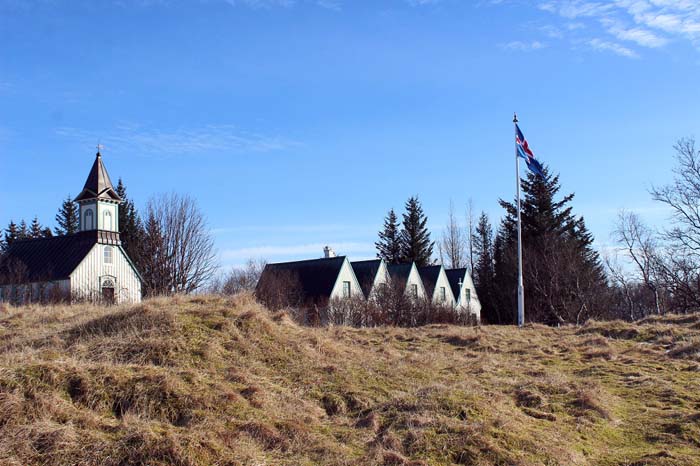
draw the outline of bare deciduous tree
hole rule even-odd
[[[467,243],[463,229],[459,226],[452,201],[451,200],[448,215],[448,221],[438,246],[441,262],[448,268],[460,268],[465,266],[469,258],[466,249]]]
[[[671,240],[675,246],[681,248],[685,253],[693,256],[696,260],[700,258],[700,150],[696,150],[694,139],[682,139],[673,147],[676,151],[676,161],[678,165],[673,171],[675,177],[671,184],[660,187],[652,187],[651,192],[653,199],[665,204],[672,209],[672,218],[676,225],[665,233],[667,238]]]
[[[473,201],[470,197],[467,204],[467,232],[466,236],[467,250],[467,261],[466,265],[470,273],[473,273],[475,262],[475,239],[476,231]]]
[[[255,289],[267,262],[262,259],[257,260],[253,259],[249,259],[246,263],[244,267],[236,268],[232,268],[224,278],[221,287],[220,292],[224,294],[231,295],[243,292],[253,292]]]
[[[654,297],[654,310],[657,315],[663,312],[661,300],[661,276],[662,264],[660,258],[658,245],[653,231],[644,224],[636,213],[621,211],[618,216],[616,228],[613,234],[635,266],[639,274],[639,279],[647,287]]]
[[[213,239],[204,216],[194,199],[189,196],[172,193],[152,198],[147,205],[146,237],[144,243],[148,246],[143,258],[147,263],[143,270],[147,284],[149,294],[189,293],[196,291],[212,277],[216,270],[216,258]]]

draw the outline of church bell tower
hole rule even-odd
[[[104,231],[118,234],[119,230],[118,207],[122,200],[114,189],[102,159],[101,153],[98,148],[95,160],[81,193],[74,200],[79,204],[80,232],[91,231]]]

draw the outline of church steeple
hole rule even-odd
[[[122,201],[115,190],[102,160],[102,157],[98,146],[96,157],[86,181],[83,189],[75,199],[80,207],[80,231],[101,230],[119,233],[118,222],[118,206]]]
[[[120,198],[114,189],[106,169],[102,160],[101,154],[98,147],[96,157],[82,191],[75,200],[77,202],[90,199],[108,199],[120,202]]]

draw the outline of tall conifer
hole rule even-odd
[[[585,320],[596,311],[597,301],[604,294],[606,282],[599,256],[592,246],[593,238],[582,217],[573,216],[571,202],[575,195],[569,194],[557,199],[560,188],[559,177],[551,175],[546,167],[543,178],[530,174],[521,182],[523,197],[522,207],[523,269],[525,284],[526,319],[552,324]],[[508,307],[514,306],[517,274],[517,255],[516,204],[501,200],[500,204],[506,211],[506,216],[499,231],[501,251],[496,259],[496,285],[501,293],[500,299],[502,316],[510,314]]]
[[[401,260],[401,246],[399,226],[398,220],[394,209],[391,209],[384,220],[384,226],[383,230],[379,232],[379,239],[375,244],[378,252],[376,256],[383,259],[389,264],[398,264]]]
[[[432,261],[434,243],[430,238],[430,233],[427,228],[427,217],[423,211],[421,204],[417,196],[410,197],[405,205],[405,212],[403,216],[402,228],[400,237],[401,241],[401,256],[402,262],[415,262],[418,267],[429,265]]]
[[[70,235],[78,232],[79,228],[79,213],[76,204],[72,201],[70,193],[63,202],[58,212],[55,217],[55,219],[58,225],[54,230],[56,235]]]
[[[143,226],[133,201],[128,197],[126,187],[120,177],[116,190],[123,202],[119,205],[119,228],[122,245],[128,255],[135,263],[139,263],[139,255],[142,249],[139,244],[143,239],[144,234],[143,230]]]

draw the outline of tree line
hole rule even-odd
[[[118,208],[119,230],[122,247],[134,264],[142,277],[142,291],[145,296],[151,296],[178,293],[190,293],[201,288],[212,278],[217,269],[214,241],[204,216],[195,199],[187,195],[173,193],[154,196],[147,203],[144,211],[140,212],[128,194],[125,184],[119,179],[116,191],[122,200]],[[29,227],[23,219],[18,225],[11,220],[0,241],[0,255],[15,241],[74,234],[79,231],[79,209],[69,194],[59,208],[55,217],[56,225],[52,233],[50,228],[42,226],[36,216]]]
[[[670,213],[666,227],[656,229],[649,227],[637,213],[626,211],[619,212],[612,237],[616,248],[601,257],[583,217],[575,215],[573,208],[574,193],[561,194],[560,179],[545,166],[542,177],[528,173],[521,181],[522,196],[521,209],[526,321],[555,325],[570,323],[580,324],[590,319],[622,319],[634,321],[650,315],[669,312],[682,313],[700,311],[700,152],[693,139],[681,139],[675,146],[674,180],[667,185],[651,187],[650,196]],[[517,205],[515,201],[498,200],[504,214],[495,227],[484,211],[474,220],[470,202],[466,217],[466,228],[461,227],[451,203],[447,224],[434,252],[426,216],[416,196],[407,200],[401,224],[393,208],[388,213],[376,244],[378,256],[390,263],[415,262],[419,265],[442,263],[447,268],[467,267],[471,272],[482,308],[482,319],[488,323],[511,324],[516,322],[517,294]]]

